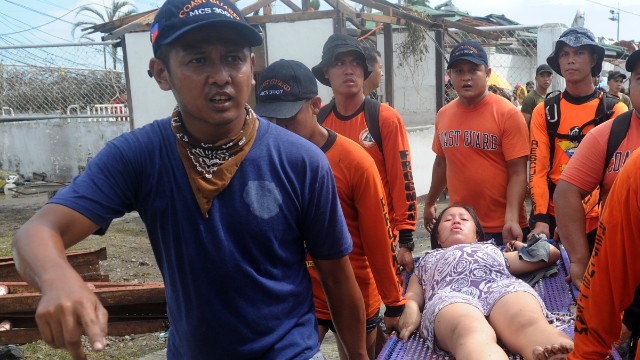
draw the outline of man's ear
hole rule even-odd
[[[322,106],[322,100],[319,96],[315,96],[315,97],[309,100],[309,103],[311,108],[314,115],[318,115],[319,112]]]
[[[255,80],[255,76],[253,76],[256,64],[256,61],[255,54],[252,52],[250,55],[251,68],[251,72],[252,76],[251,75],[252,81],[251,85],[254,86],[255,86],[256,82]]]
[[[149,63],[149,71],[150,75],[154,78],[157,83],[162,90],[167,91],[171,90],[171,85],[168,79],[169,75],[168,74],[168,70],[164,64],[158,58],[152,57]]]

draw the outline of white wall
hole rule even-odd
[[[311,69],[314,66],[320,63],[322,55],[322,49],[325,42],[333,33],[333,19],[329,18],[288,23],[284,22],[266,24],[266,36],[265,40],[267,52],[267,65],[281,59],[296,60],[301,62]],[[331,88],[323,85],[318,82],[318,90],[324,104],[331,100],[332,94]]]
[[[412,160],[412,171],[414,179],[414,184],[417,197],[427,193],[431,183],[432,169],[435,158],[435,153],[431,150],[435,127],[432,125],[418,127],[408,128],[407,131]]]
[[[126,57],[125,70],[128,74],[130,91],[129,97],[131,106],[131,120],[134,128],[138,128],[155,120],[169,116],[176,104],[175,99],[171,91],[165,91],[161,90],[155,80],[147,75],[149,60],[153,57],[153,53],[148,32],[138,32],[136,33],[127,33],[124,40],[126,43]]]
[[[400,61],[395,50],[398,45],[405,39],[406,33],[394,32],[393,38],[394,86],[394,107],[401,115],[407,127],[423,126],[435,123],[436,108],[435,101],[435,58],[437,51],[435,51],[435,45],[430,38],[427,42],[427,46],[430,50],[423,62],[416,64],[410,64],[407,66],[400,66]],[[377,35],[377,48],[383,55],[383,70],[384,68],[384,38],[382,34]],[[384,77],[380,88],[377,93],[384,95]]]

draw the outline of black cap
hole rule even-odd
[[[618,77],[622,77],[623,80],[627,78],[627,76],[623,73],[619,71],[615,70],[613,71],[609,71],[607,78],[608,82],[609,81]]]
[[[209,0],[205,1],[179,0],[167,0],[157,12],[150,33],[151,41],[154,54],[155,56],[160,46],[169,44],[185,32],[204,25],[215,26],[232,30],[245,40],[247,46],[255,47],[262,44],[262,38],[259,32],[246,22],[245,18],[232,1],[228,0]]]
[[[591,76],[597,76],[602,70],[602,65],[604,58],[604,48],[596,42],[594,34],[588,29],[581,27],[574,27],[566,30],[561,34],[555,45],[554,51],[547,57],[547,62],[553,70],[561,76],[563,76],[560,70],[558,58],[560,49],[565,45],[575,48],[586,45],[591,46],[597,56],[596,64],[591,68]]]
[[[640,50],[636,50],[627,58],[625,66],[626,71],[631,72],[633,72],[635,68],[640,62]]]
[[[551,67],[547,64],[542,64],[538,66],[536,70],[536,76],[541,74],[547,72],[553,75],[553,71]]]
[[[292,117],[299,111],[306,100],[313,98],[318,95],[318,90],[316,80],[312,72],[305,65],[298,61],[292,60],[279,60],[265,68],[256,87],[256,95],[257,101],[254,110],[257,114],[266,117],[286,119]]]
[[[450,69],[456,61],[461,60],[467,60],[479,65],[483,64],[488,66],[488,58],[486,53],[482,46],[477,42],[470,40],[464,41],[454,46],[450,54],[448,65],[446,69]]]
[[[334,62],[335,58],[338,54],[352,51],[356,51],[361,56],[364,70],[364,79],[367,79],[371,73],[371,70],[367,64],[363,49],[356,39],[351,36],[344,34],[333,34],[328,38],[323,47],[321,62],[312,68],[312,73],[319,82],[326,86],[332,86],[324,74],[324,69],[330,66]]]

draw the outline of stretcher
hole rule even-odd
[[[562,247],[561,250],[562,257],[558,262],[559,272],[549,277],[544,278],[538,282],[534,288],[539,294],[549,311],[557,315],[558,319],[559,328],[573,339],[574,332],[574,318],[577,294],[579,293],[573,284],[566,283],[565,278],[568,273],[568,258],[566,253]],[[456,359],[451,355],[442,355],[433,353],[429,348],[424,340],[416,333],[411,336],[406,342],[401,340],[394,335],[390,336],[376,360],[392,360],[409,359],[432,360],[451,360]],[[621,360],[621,358],[615,349],[612,348],[611,359]],[[510,359],[524,359],[519,355],[506,351]],[[405,280],[405,289],[408,282],[408,276]]]

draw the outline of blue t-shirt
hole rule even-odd
[[[255,142],[227,187],[214,199],[206,219],[200,211],[177,150],[176,140],[167,117],[110,141],[87,166],[86,171],[74,179],[70,186],[58,192],[51,202],[64,205],[81,213],[106,230],[112,219],[131,211],[138,211],[146,227],[154,253],[165,283],[171,328],[168,349],[168,359],[310,359],[319,349],[311,285],[305,262],[305,247],[315,259],[336,259],[349,254],[352,246],[336,192],[333,175],[326,158],[319,148],[302,138],[261,119]]]

